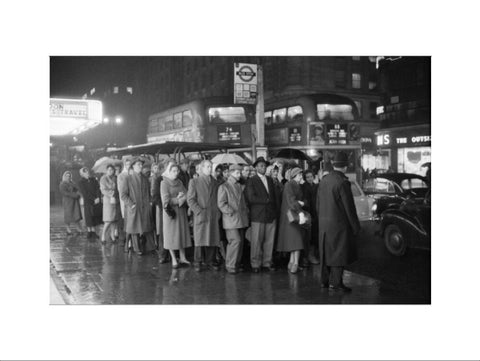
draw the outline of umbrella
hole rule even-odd
[[[299,150],[291,148],[286,148],[281,150],[277,153],[276,158],[280,158],[293,159],[303,160],[311,162],[313,160],[303,152]]]
[[[427,162],[423,164],[422,165],[421,167],[423,168],[424,167],[431,167],[431,162]]]
[[[213,158],[211,160],[212,163],[223,164],[247,164],[247,163],[244,159],[239,156],[235,154],[229,153],[223,153],[217,155]]]
[[[116,159],[115,159],[108,157],[102,157],[96,161],[92,169],[94,173],[106,173],[108,164],[111,164],[115,166],[116,165],[121,165],[123,161]]]

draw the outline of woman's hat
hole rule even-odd
[[[290,170],[290,178],[291,180],[295,178],[298,174],[302,173],[302,172],[301,168],[296,167]]]
[[[348,157],[346,153],[342,151],[340,151],[336,153],[334,158],[332,162],[333,164],[333,166],[340,168],[347,166],[348,166]]]
[[[268,166],[269,164],[270,163],[266,161],[264,157],[261,157],[257,158],[255,162],[253,164],[254,167],[256,167],[258,163],[262,163],[262,162]]]

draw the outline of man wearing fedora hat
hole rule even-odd
[[[343,268],[357,259],[355,239],[360,230],[360,226],[352,193],[350,181],[345,175],[348,164],[348,155],[343,152],[337,152],[332,163],[334,169],[322,179],[319,185],[317,200],[320,264],[322,268],[321,281],[321,286],[337,291],[349,292],[352,290],[343,284]]]
[[[271,178],[265,175],[267,162],[263,157],[259,157],[253,165],[256,169],[257,174],[248,179],[245,191],[246,198],[250,208],[251,232],[251,248],[250,259],[253,273],[258,273],[261,266],[266,271],[274,270],[272,263],[272,255],[273,251],[276,227],[277,209],[278,207],[276,189]]]

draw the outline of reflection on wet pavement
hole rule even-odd
[[[132,253],[124,254],[122,245],[108,243],[104,246],[98,241],[87,241],[86,236],[76,234],[66,237],[64,227],[51,225],[50,255],[52,263],[57,273],[70,291],[74,304],[343,304],[410,303],[424,303],[425,300],[413,297],[371,278],[348,272],[344,276],[345,283],[354,289],[351,294],[336,293],[319,287],[320,281],[320,270],[318,266],[311,267],[293,275],[282,269],[273,272],[256,274],[248,272],[232,275],[222,271],[208,271],[197,273],[192,267],[173,270],[170,264],[159,264],[157,255],[138,256]]]

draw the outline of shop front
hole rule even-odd
[[[425,164],[431,162],[431,136],[430,125],[426,126],[418,126],[392,129],[377,131],[375,140],[378,154],[379,163],[383,163],[382,159],[389,160],[385,162],[385,166],[389,163],[393,171],[403,173],[412,173],[425,176],[428,169]]]

